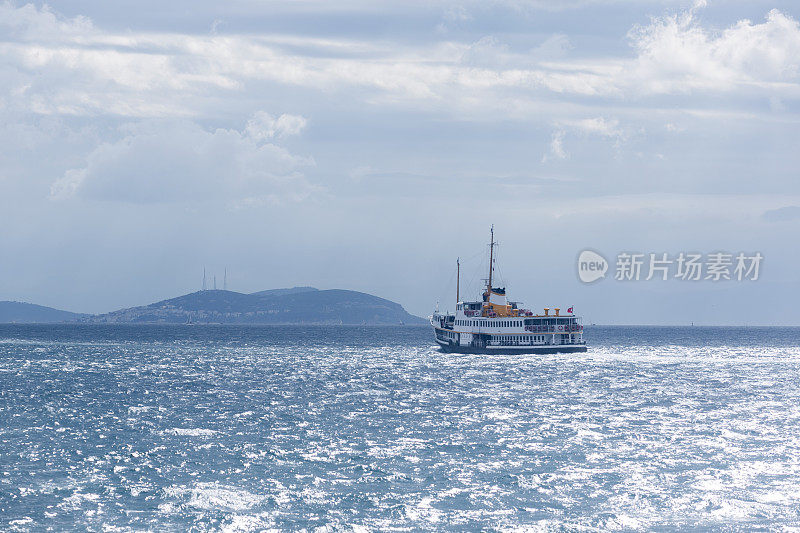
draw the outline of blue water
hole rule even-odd
[[[378,530],[397,529],[506,530],[526,527],[541,530],[690,530],[800,527],[800,328],[586,328],[591,350],[587,354],[474,356],[439,353],[427,328],[0,326],[0,530],[64,530],[255,531],[267,529]]]

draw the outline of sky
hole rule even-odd
[[[244,292],[301,285],[361,290],[396,301],[421,317],[455,302],[455,258],[462,258],[462,296],[477,296],[487,265],[489,228],[493,223],[498,241],[497,275],[511,297],[532,308],[572,306],[586,321],[607,324],[799,325],[800,203],[800,5],[790,1],[526,0],[438,1],[271,1],[185,2],[58,0],[45,4],[0,1],[0,300],[26,301],[79,312],[99,313],[160,300],[200,289],[204,267],[220,286],[226,268],[229,289]],[[681,252],[763,255],[758,280],[614,280],[615,261],[621,252],[676,256]],[[589,285],[578,280],[576,258],[586,248],[598,252],[610,262],[609,275]]]

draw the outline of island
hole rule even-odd
[[[226,290],[204,290],[143,306],[124,309],[104,314],[82,317],[77,321],[85,323],[123,324],[138,323],[177,324],[253,324],[362,325],[419,325],[428,324],[426,320],[410,314],[399,304],[386,299],[358,291],[338,289],[321,290],[313,287],[294,287],[261,291],[249,294]]]

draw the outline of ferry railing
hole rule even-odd
[[[525,331],[537,333],[566,333],[579,332],[583,331],[583,325],[544,325],[540,326],[536,325],[525,326]]]

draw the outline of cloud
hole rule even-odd
[[[277,138],[281,138],[298,134],[305,128],[307,121],[304,117],[295,115],[283,114],[276,118],[266,112],[258,111],[254,115],[248,122],[245,130],[250,137],[257,141],[262,141]]]
[[[475,66],[486,66],[490,67],[500,65],[506,62],[505,56],[508,54],[509,49],[507,45],[501,42],[493,36],[485,36],[470,45],[461,56],[460,62],[466,65]]]
[[[0,30],[6,41],[12,39],[21,41],[36,42],[47,41],[51,39],[57,41],[67,37],[72,37],[78,39],[96,33],[95,29],[90,19],[82,16],[66,19],[57,15],[46,5],[39,9],[32,4],[28,4],[17,8],[11,2],[5,1],[0,4]]]
[[[642,91],[653,93],[672,93],[698,90],[730,92],[739,89],[782,91],[788,89],[797,97],[798,70],[800,66],[800,27],[797,21],[774,8],[767,14],[765,22],[757,24],[745,19],[720,32],[714,32],[702,27],[693,16],[701,4],[686,13],[653,19],[650,24],[636,27],[630,33],[632,44],[638,53],[629,83]]]
[[[633,55],[604,56],[572,50],[567,36],[553,35],[537,48],[520,54],[493,36],[469,43],[453,41],[407,43],[269,34],[199,34],[105,30],[84,17],[65,18],[48,9],[2,3],[0,9],[0,97],[7,107],[42,114],[95,116],[105,114],[128,117],[197,117],[208,113],[220,103],[231,105],[232,96],[253,96],[263,84],[329,93],[357,94],[368,103],[426,105],[456,113],[490,113],[502,110],[517,117],[526,108],[537,114],[537,104],[555,96],[581,98],[586,102],[699,92],[760,95],[788,99],[800,97],[800,31],[796,19],[772,9],[761,24],[743,20],[720,32],[703,27],[694,15],[701,5],[675,15],[659,17],[634,28],[629,35]],[[456,8],[448,19],[466,21],[469,15]]]
[[[624,137],[624,131],[620,128],[618,119],[607,119],[603,117],[597,117],[571,121],[565,121],[564,123],[571,126],[577,130],[587,134],[595,134],[603,137],[610,138],[620,139]]]
[[[280,146],[264,142],[264,135],[253,136],[249,126],[243,131],[228,129],[206,130],[194,122],[183,120],[147,121],[126,126],[124,137],[117,141],[104,143],[90,153],[84,166],[67,171],[51,188],[51,196],[56,199],[65,199],[77,196],[89,199],[138,203],[224,203],[231,208],[274,201],[304,199],[316,189],[303,176],[302,169],[313,164],[312,160],[293,155]],[[288,121],[291,129],[301,117],[294,117]],[[276,124],[275,131],[282,131]]]
[[[563,130],[558,130],[553,132],[550,144],[549,145],[549,152],[544,154],[542,160],[543,163],[553,159],[558,159],[560,160],[567,159],[569,155],[564,148],[563,143],[566,132]]]
[[[800,206],[788,206],[780,208],[765,211],[762,216],[762,219],[769,222],[785,222],[800,219]]]
[[[549,151],[543,157],[542,161],[545,162],[552,159],[567,159],[569,156],[564,147],[564,140],[568,130],[572,131],[585,136],[598,136],[602,138],[614,140],[614,148],[619,148],[627,138],[627,135],[620,125],[619,120],[614,118],[609,119],[602,117],[589,118],[574,120],[565,120],[561,121],[557,124],[557,128],[554,132],[549,147]]]

